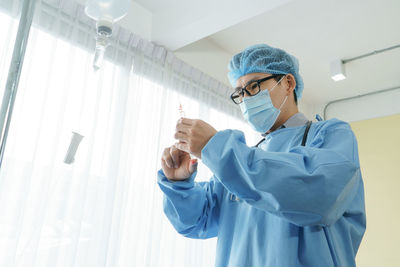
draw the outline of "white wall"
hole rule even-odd
[[[174,51],[175,55],[182,60],[212,77],[227,85],[230,85],[227,75],[228,70],[227,67],[232,55],[226,52],[219,47],[208,39],[206,38]]]
[[[326,113],[328,119],[335,117],[342,120],[350,122],[359,121],[369,119],[382,117],[396,114],[400,114],[400,87],[393,91],[381,93],[344,101],[332,104],[328,106]],[[318,105],[316,110],[322,115],[325,105]]]
[[[151,40],[153,18],[153,14],[149,11],[137,3],[131,0],[131,4],[127,15],[120,22],[121,26],[125,28],[130,30],[136,34],[147,40]]]

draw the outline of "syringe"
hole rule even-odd
[[[183,109],[181,102],[179,105],[179,114],[180,118],[184,118],[185,117],[185,113]],[[195,164],[197,161],[197,159],[193,158],[189,152],[189,156],[190,158],[191,164]]]

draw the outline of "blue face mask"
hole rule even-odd
[[[279,109],[275,108],[271,101],[270,94],[269,90],[265,89],[258,93],[257,95],[249,97],[245,97],[240,105],[241,110],[244,117],[256,132],[264,133],[271,129],[278,117],[280,113],[282,107],[285,103],[288,97],[285,98]],[[272,92],[282,79],[270,90]]]

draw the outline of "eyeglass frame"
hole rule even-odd
[[[285,76],[285,74],[273,74],[275,75],[268,76],[261,79],[256,80],[252,80],[247,83],[244,87],[236,89],[231,95],[230,97],[233,102],[238,105],[242,103],[243,101],[243,100],[237,104],[234,99],[235,98],[238,98],[240,95],[244,96],[244,92],[245,92],[250,96],[254,96],[261,92],[261,88],[260,84],[265,81],[281,76]],[[257,93],[253,94],[252,94],[245,88],[248,86],[253,83],[257,83],[258,91]],[[234,94],[238,92],[241,92],[235,97],[234,96]]]

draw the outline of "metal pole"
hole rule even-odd
[[[2,165],[7,138],[11,119],[13,109],[18,87],[19,81],[28,40],[34,12],[35,5],[37,0],[24,0],[20,18],[18,30],[14,47],[13,54],[10,66],[6,85],[0,111],[0,134],[1,132],[0,141],[0,171]]]

